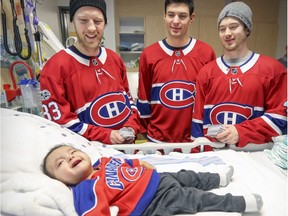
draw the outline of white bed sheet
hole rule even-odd
[[[131,157],[141,158],[155,164],[157,169],[160,172],[167,171],[177,171],[183,168],[186,169],[192,169],[196,171],[208,171],[212,172],[217,170],[217,166],[209,165],[209,162],[202,162],[201,158],[208,157],[218,157],[227,165],[232,165],[234,168],[234,175],[230,184],[226,187],[222,187],[218,189],[213,189],[212,191],[218,194],[232,193],[232,194],[237,195],[255,193],[259,194],[262,196],[264,204],[261,213],[243,213],[242,216],[286,216],[288,215],[287,206],[288,201],[287,196],[287,170],[284,170],[273,164],[263,151],[257,152],[243,152],[231,150],[220,150],[215,152],[207,152],[195,154],[171,153],[168,155],[128,155]],[[163,159],[163,158],[168,161],[172,158],[178,158],[184,160],[186,160],[198,158],[200,162],[187,162],[175,161],[165,165],[161,164]],[[217,212],[211,213],[198,213],[195,215],[229,215],[229,213]],[[231,213],[231,215],[242,215],[237,213]],[[216,164],[222,164],[220,162],[216,160]],[[205,159],[205,161],[209,161],[209,159]]]
[[[54,216],[72,216],[76,215],[73,204],[73,200],[71,192],[65,185],[42,174],[40,167],[43,158],[50,148],[61,143],[69,143],[88,153],[94,161],[101,156],[144,157],[148,160],[152,155],[141,155],[125,155],[109,146],[105,146],[97,142],[88,142],[86,139],[63,128],[58,125],[38,116],[6,109],[0,109],[1,115],[1,215]],[[161,165],[156,160],[161,161],[167,157],[175,158],[179,163],[179,157],[183,163],[183,157],[196,158],[206,156],[218,156],[224,163],[233,165],[235,169],[234,179],[228,187],[214,190],[215,193],[223,194],[229,192],[236,194],[256,192],[262,195],[264,202],[263,209],[260,214],[248,214],[246,215],[283,216],[287,215],[287,177],[286,173],[272,163],[263,152],[244,153],[231,150],[223,150],[215,152],[209,152],[197,154],[180,154],[174,153],[173,157],[155,155],[156,164],[158,171],[176,171],[182,168],[197,170],[208,170],[212,168],[205,165],[203,166],[191,161],[186,163]],[[208,212],[206,213],[197,213],[196,215],[208,215],[212,216],[221,215],[241,215],[237,213],[226,213]]]

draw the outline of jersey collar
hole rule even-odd
[[[183,54],[186,55],[192,50],[196,43],[196,39],[192,38],[190,38],[190,40],[188,44],[183,47],[173,47],[169,45],[166,41],[166,39],[164,39],[160,41],[158,41],[158,43],[164,52],[170,56],[172,56],[175,50],[182,50]]]
[[[244,73],[253,67],[259,58],[260,55],[256,53],[252,52],[252,53],[249,59],[239,66],[242,72],[243,73]],[[225,62],[224,57],[223,55],[216,59],[217,64],[222,71],[223,73],[227,74],[230,68],[230,66]],[[233,65],[232,67],[234,67]]]
[[[91,57],[83,54],[74,46],[70,46],[69,48],[65,49],[66,53],[70,55],[80,63],[85,65],[88,66],[91,64],[90,58],[96,58],[93,56]],[[99,56],[96,56],[102,64],[105,64],[107,57],[107,53],[105,48],[104,47],[100,47],[100,51],[98,55]]]

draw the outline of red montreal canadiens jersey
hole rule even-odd
[[[74,205],[78,215],[92,216],[99,215],[110,215],[109,206],[118,206],[119,210],[118,215],[141,215],[153,198],[158,188],[160,177],[158,173],[153,169],[147,169],[141,166],[140,166],[138,158],[133,160],[128,159],[104,158],[99,159],[94,165],[94,168],[99,168],[99,171],[94,174],[91,179],[82,181],[77,185],[72,187],[74,199]]]
[[[194,105],[196,77],[200,69],[204,65],[216,58],[213,49],[208,45],[198,40],[191,38],[187,46],[180,48],[173,48],[166,43],[165,39],[154,44],[144,50],[140,58],[139,78],[138,97],[137,106],[140,113],[141,123],[141,132],[147,132],[148,138],[154,142],[187,142],[191,141],[190,134],[192,119],[192,109]]]
[[[40,75],[41,95],[42,105],[45,117],[50,120],[54,121],[64,127],[68,128],[90,140],[96,140],[105,143],[110,144],[110,133],[112,129],[118,129],[124,126],[133,128],[137,134],[139,130],[139,115],[136,106],[131,98],[124,64],[120,57],[111,50],[101,47],[99,56],[89,57],[82,54],[73,46],[68,49],[62,50],[50,58],[45,65]]]
[[[197,81],[197,91],[193,117],[192,132],[192,139],[203,136],[206,132],[208,125],[213,124],[231,124],[236,126],[240,139],[237,147],[243,147],[249,143],[261,144],[272,141],[270,137],[287,134],[287,73],[285,68],[276,60],[269,57],[253,53],[247,61],[238,67],[234,66],[229,67],[221,56],[201,69]]]

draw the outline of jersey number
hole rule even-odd
[[[52,117],[54,121],[56,121],[60,119],[61,117],[61,113],[57,104],[58,103],[53,102],[49,102],[51,103],[48,103],[48,105],[44,104],[42,104],[43,112],[44,117],[48,119],[48,120],[52,120]]]

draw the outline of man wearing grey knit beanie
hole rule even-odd
[[[272,137],[287,134],[287,72],[285,67],[275,59],[267,56],[256,53],[248,48],[248,40],[253,28],[252,18],[253,14],[251,8],[243,2],[236,1],[226,5],[219,14],[217,22],[217,26],[219,37],[223,47],[223,55],[203,67],[198,75],[196,85],[196,94],[192,124],[192,139],[205,136],[214,142],[222,143],[226,144],[226,148],[249,151],[254,150],[262,150],[266,148],[271,148]],[[262,200],[256,197],[258,202],[262,205]]]
[[[243,22],[244,25],[249,34],[248,34],[249,36],[252,30],[252,12],[248,5],[242,2],[234,2],[225,6],[223,10],[220,13],[218,17],[217,24],[219,29],[220,22],[226,17],[233,17],[238,19]]]
[[[115,52],[103,46],[102,41],[107,21],[105,0],[70,0],[70,20],[74,25],[77,38],[76,42],[71,46],[57,53],[47,61],[40,75],[41,90],[47,95],[42,101],[42,105],[45,111],[45,117],[79,134],[92,141],[98,141],[107,144],[129,144],[134,142],[136,136],[139,131],[139,115],[130,93],[124,62]]]

